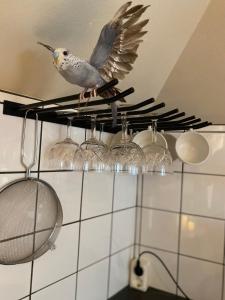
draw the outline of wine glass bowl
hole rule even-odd
[[[173,172],[172,167],[172,161],[173,163],[172,157],[168,149],[160,145],[153,143],[148,145],[143,148],[143,151],[145,155],[145,163],[142,169],[143,173],[148,173],[163,176],[174,173]]]
[[[110,167],[111,171],[113,171],[117,173],[128,173],[132,175],[137,175],[139,172],[144,160],[144,155],[141,148],[136,144],[132,142],[126,142],[128,143],[123,143],[117,144],[111,147],[110,150],[110,154],[108,163]]]
[[[167,149],[165,149],[164,154],[158,162],[155,167],[155,171],[154,169],[155,174],[162,176],[171,175],[173,174],[173,169],[172,165],[173,161],[170,151]]]
[[[69,118],[67,129],[67,135],[64,140],[56,143],[49,152],[51,168],[58,169],[67,170],[84,171],[88,172],[93,171],[97,172],[110,171],[117,173],[125,173],[133,175],[137,175],[141,172],[145,174],[155,174],[163,176],[173,173],[172,166],[173,159],[169,150],[167,142],[165,138],[161,133],[157,132],[157,121],[153,120],[152,125],[149,129],[149,139],[141,148],[138,144],[131,140],[131,138],[128,134],[128,123],[125,115],[121,116],[122,133],[119,143],[118,141],[109,148],[101,139],[104,123],[100,123],[101,129],[99,139],[96,138],[96,115],[91,115],[91,137],[85,141],[80,145],[71,139],[71,126],[72,120]]]
[[[48,154],[49,158],[49,164],[51,169],[55,169],[68,170],[72,171],[73,170],[77,171],[81,171],[83,166],[83,159],[81,150],[79,144],[72,140],[71,136],[71,132],[72,120],[70,117],[68,120],[67,129],[67,133],[66,138],[62,141],[55,143],[50,149]]]
[[[52,168],[66,170],[74,170],[78,168],[79,169],[78,165],[77,160],[79,156],[80,149],[79,145],[71,139],[70,138],[66,138],[66,139],[62,141],[57,143],[50,149],[49,153],[50,161],[50,165]],[[83,156],[82,155],[80,152],[80,156]],[[81,157],[78,159],[80,160],[82,158]],[[82,168],[81,166],[80,169]]]
[[[108,146],[101,141],[96,138],[96,116],[92,116],[91,119],[91,137],[80,145],[80,148],[82,152],[83,162],[83,170],[86,171],[92,171],[101,172],[105,170],[108,157]]]
[[[152,138],[147,145],[143,147],[143,151],[145,155],[145,164],[143,165],[142,172],[145,173],[154,174],[162,176],[168,175],[173,173],[172,165],[173,161],[171,154],[168,148],[168,145],[166,140],[162,134],[157,132],[157,122],[158,121],[154,120],[153,121],[152,127],[148,127],[152,132]],[[161,142],[160,144],[157,139],[159,137],[164,140],[164,147]]]
[[[80,148],[81,148],[83,160],[83,170],[86,171],[95,171],[100,172],[104,171],[105,167],[106,159],[108,151],[108,147],[103,143],[100,143],[98,140],[94,139],[90,139],[81,144]]]
[[[128,173],[132,175],[137,175],[142,167],[142,166],[144,162],[144,154],[141,148],[135,143],[130,140],[130,137],[127,132],[127,126],[128,124],[126,120],[126,119],[125,115],[122,119],[122,137],[120,143],[111,146],[109,153],[108,166],[110,170],[116,173]]]

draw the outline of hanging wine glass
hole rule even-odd
[[[149,130],[152,130],[152,140],[149,144],[142,148],[145,155],[145,163],[143,167],[143,173],[157,174],[158,175],[164,176],[173,173],[172,164],[173,160],[169,150],[168,147],[166,139],[164,138],[162,134],[158,133],[157,132],[157,120],[153,120],[152,122],[152,126],[149,127]],[[161,144],[157,143],[157,136],[159,135],[163,138],[165,143],[165,147],[164,148]]]
[[[99,136],[99,142],[102,143],[103,143],[102,138],[104,130],[104,123],[100,123],[100,127]]]
[[[104,171],[107,161],[108,150],[108,146],[101,141],[96,138],[96,116],[91,115],[91,138],[87,140],[80,145],[82,151],[83,159],[83,170],[86,171],[94,171],[99,172]]]
[[[67,130],[67,134],[65,139],[63,141],[59,142],[58,142],[50,149],[49,153],[49,157],[50,167],[55,169],[70,170],[81,171],[82,169],[83,163],[83,159],[81,150],[79,144],[72,140],[71,135],[71,131],[73,116],[72,118],[68,118]]]
[[[109,166],[110,170],[115,172],[118,173],[128,173],[133,175],[137,175],[139,172],[144,162],[144,154],[142,150],[136,143],[132,142],[127,132],[128,122],[127,124],[126,118],[124,115],[122,118],[122,137],[120,143],[115,145],[111,146],[109,154]]]

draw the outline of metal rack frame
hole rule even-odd
[[[94,100],[80,101],[80,94],[71,95],[65,97],[48,100],[25,105],[9,101],[4,101],[3,113],[10,116],[24,117],[25,112],[28,110],[32,110],[28,117],[34,119],[36,112],[39,116],[39,120],[61,124],[68,124],[68,118],[73,118],[72,123],[73,126],[84,128],[90,128],[90,120],[92,115],[96,116],[97,129],[99,129],[101,123],[105,123],[104,130],[106,132],[115,133],[121,130],[121,116],[126,115],[129,126],[134,131],[146,130],[153,120],[157,120],[157,126],[159,130],[170,131],[183,131],[191,129],[199,129],[212,124],[206,121],[202,122],[200,118],[196,118],[195,115],[183,118],[186,115],[185,112],[180,112],[177,108],[164,112],[159,110],[165,107],[165,103],[163,102],[155,104],[155,98],[150,98],[133,105],[118,106],[118,118],[116,127],[112,127],[112,119],[111,108],[106,107],[114,102],[135,92],[132,87],[110,98]],[[98,95],[109,88],[115,86],[118,82],[118,80],[113,80],[97,90]],[[91,95],[88,91],[85,95],[86,99],[92,96]],[[75,103],[70,103],[71,101],[75,101]],[[69,112],[65,112],[65,110],[70,110]],[[105,104],[106,108],[102,108]],[[97,108],[101,105],[100,109]]]

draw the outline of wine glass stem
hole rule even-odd
[[[153,136],[153,143],[156,143],[157,141],[157,120],[152,120],[152,124]]]
[[[91,119],[91,137],[93,140],[96,136],[96,116],[92,116]]]
[[[71,137],[71,132],[72,120],[70,119],[68,119],[67,128],[67,139],[70,139]]]
[[[104,128],[104,123],[100,123],[100,130],[99,139],[100,143],[102,139],[102,135]]]
[[[127,141],[128,139],[127,124],[126,118],[124,115],[122,118],[122,141]]]

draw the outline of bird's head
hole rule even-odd
[[[68,49],[64,48],[58,48],[54,49],[54,48],[50,46],[40,42],[37,43],[43,46],[50,51],[53,57],[53,62],[56,67],[59,67],[63,61],[65,61],[67,57],[68,57],[70,53]]]

